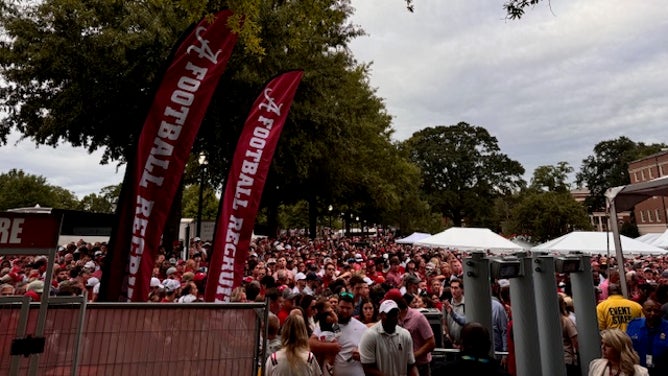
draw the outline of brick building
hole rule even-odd
[[[634,210],[636,222],[641,235],[649,233],[662,233],[668,228],[666,220],[668,213],[666,209],[668,206],[668,198],[655,196],[636,205]],[[668,175],[668,149],[660,152],[629,163],[628,171],[630,178],[630,183],[634,184],[651,180]]]
[[[595,231],[602,232],[609,231],[608,213],[604,211],[597,211],[589,214],[589,219]],[[591,194],[588,188],[575,188],[570,191],[571,195],[575,201],[584,205],[584,200]],[[627,211],[618,213],[618,223],[620,227],[626,222],[630,222],[630,212]]]

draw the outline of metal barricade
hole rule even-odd
[[[38,355],[38,362],[35,370],[38,375],[144,375],[153,374],[224,375],[257,375],[261,318],[267,306],[263,303],[234,303],[224,304],[202,303],[183,304],[133,303],[89,303],[84,310],[80,310],[80,304],[59,302],[57,297],[50,305],[44,329],[45,340],[43,353],[25,358],[20,355],[11,356],[8,348],[23,324],[20,319],[19,304],[2,305],[0,340],[0,374],[11,374],[22,375],[31,373],[30,358]],[[33,303],[28,311],[26,323],[28,328],[35,323],[38,315],[39,304]],[[80,325],[84,318],[81,312],[85,313],[85,325]],[[10,364],[16,364],[14,369],[10,371]]]

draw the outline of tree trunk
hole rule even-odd
[[[315,197],[310,196],[308,200],[309,222],[309,235],[308,233],[310,239],[315,239],[317,234],[317,216],[318,218],[317,207]]]
[[[463,219],[460,213],[454,213],[452,218],[454,227],[461,227]]]
[[[183,193],[184,189],[183,178],[175,194],[174,201],[168,216],[162,239],[162,244],[165,250],[165,255],[170,256],[174,249],[174,243],[179,240],[179,231],[181,219]],[[184,239],[184,245],[189,244],[189,239]]]
[[[274,200],[269,200],[267,208],[267,231],[268,231],[267,235],[270,237],[277,238],[279,234],[278,215],[278,201]]]

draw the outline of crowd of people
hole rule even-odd
[[[432,366],[432,352],[436,346],[461,349],[458,362],[447,365],[455,371],[487,369],[491,374],[516,374],[512,336],[512,305],[508,280],[494,280],[491,285],[493,322],[491,330],[493,341],[486,343],[487,329],[466,319],[465,290],[462,264],[467,254],[454,249],[434,249],[397,244],[391,234],[380,233],[373,236],[309,239],[302,236],[287,234],[275,239],[262,238],[253,240],[249,249],[243,283],[232,292],[231,302],[268,301],[269,311],[264,365],[268,375],[303,374],[348,375],[393,374],[430,375]],[[590,260],[597,301],[597,316],[602,337],[602,358],[591,363],[589,375],[642,375],[645,369],[651,375],[668,375],[668,256],[640,256],[627,258],[623,269],[615,265],[615,258],[595,254]],[[189,303],[202,301],[212,244],[193,237],[185,249],[177,247],[170,252],[160,251],[155,261],[147,301],[159,303]],[[107,249],[106,244],[80,241],[59,246],[50,285],[53,295],[79,295],[86,291],[89,301],[96,301]],[[48,263],[46,257],[8,256],[0,260],[0,295],[27,295],[38,301],[44,289],[44,278]],[[577,327],[568,274],[557,274],[565,366],[569,375],[580,375]],[[443,313],[442,325],[431,325],[424,311]],[[628,281],[628,299],[621,295],[619,281],[623,277]],[[488,358],[490,345],[499,356]]]

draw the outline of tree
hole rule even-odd
[[[0,45],[0,73],[7,83],[0,86],[0,104],[8,113],[0,130],[0,137],[5,143],[8,132],[14,128],[37,143],[55,146],[64,141],[93,151],[99,148],[105,148],[103,161],[122,160],[133,150],[138,131],[142,124],[170,47],[189,23],[189,18],[167,1],[122,1],[73,2],[64,0],[50,0],[29,5],[14,1],[3,1],[0,5],[0,25],[8,37]]]
[[[199,193],[200,185],[189,185],[185,187],[182,200],[182,216],[189,218],[197,218],[199,203]],[[202,221],[212,221],[216,220],[219,209],[219,201],[214,190],[207,186],[205,186],[203,191],[202,214]]]
[[[585,186],[589,189],[590,193],[585,202],[590,212],[604,210],[605,206],[605,191],[609,188],[629,184],[630,180],[628,172],[628,166],[630,162],[661,151],[667,144],[651,144],[637,143],[622,135],[617,139],[599,142],[594,148],[594,153],[583,160],[580,172],[576,173],[576,181],[578,186]]]
[[[497,227],[499,223],[492,223],[494,199],[499,196],[508,195],[527,185],[521,177],[525,170],[519,162],[512,160],[501,152],[496,138],[492,136],[483,128],[461,122],[456,125],[448,126],[429,127],[415,133],[402,146],[407,152],[411,161],[421,168],[422,178],[422,188],[426,195],[431,206],[453,222],[454,226],[461,226],[465,219],[468,225],[479,225]]]
[[[545,190],[553,192],[568,192],[570,189],[570,184],[567,182],[569,174],[573,172],[573,168],[566,162],[562,161],[555,166],[546,165],[537,167],[534,171],[530,186],[531,189],[540,190]]]
[[[272,223],[277,223],[279,208],[287,208],[305,199],[310,233],[314,237],[318,216],[327,216],[326,208],[331,204],[339,211],[354,212],[370,221],[380,221],[384,212],[381,208],[398,205],[401,195],[412,176],[409,169],[402,175],[399,169],[405,165],[391,141],[390,118],[381,99],[376,96],[368,81],[368,66],[356,64],[347,46],[350,40],[362,32],[346,22],[352,11],[347,1],[320,0],[313,2],[285,2],[280,8],[264,2],[258,18],[262,40],[271,42],[262,59],[244,51],[233,56],[221,84],[221,93],[213,99],[209,117],[218,121],[202,124],[201,143],[212,166],[227,166],[237,144],[230,140],[236,140],[251,104],[267,77],[266,71],[276,72],[300,66],[305,72],[278,145],[264,191],[262,206],[267,208],[269,234],[275,229]],[[227,169],[220,169],[216,181],[226,178]]]
[[[530,235],[533,241],[543,242],[560,236],[575,230],[591,230],[592,226],[587,213],[583,205],[575,201],[568,192],[526,190],[520,195],[518,203],[511,211],[511,217],[509,231],[517,234]]]
[[[116,185],[112,185],[102,188],[99,194],[92,193],[83,197],[80,202],[79,207],[81,210],[100,213],[113,213],[115,212],[121,188],[121,184]]]
[[[368,81],[368,66],[358,64],[351,55],[348,43],[363,32],[348,20],[353,10],[348,0],[319,0],[307,2],[235,1],[204,2],[196,0],[138,2],[105,0],[91,3],[50,0],[27,5],[9,1],[0,2],[0,25],[8,37],[0,46],[0,73],[7,82],[0,87],[0,105],[9,111],[0,130],[0,139],[13,127],[39,144],[56,145],[66,142],[92,150],[104,148],[103,162],[128,160],[134,152],[138,134],[169,52],[188,23],[203,14],[227,4],[247,16],[244,26],[254,23],[256,41],[261,41],[260,52],[250,45],[253,38],[243,39],[234,52],[200,129],[193,151],[195,155],[204,152],[209,162],[209,184],[217,186],[226,179],[228,167],[249,108],[268,78],[287,69],[303,68],[306,73],[299,88],[267,181],[262,205],[267,208],[271,222],[281,204],[294,204],[302,200],[308,201],[310,228],[314,227],[319,208],[332,204],[371,217],[380,218],[381,207],[396,206],[414,176],[397,170],[405,165],[391,141],[390,117]],[[184,185],[195,184],[197,175],[185,174]]]
[[[32,207],[36,206],[66,209],[72,209],[78,207],[78,202],[76,196],[71,192],[61,187],[48,184],[46,178],[39,176],[25,173],[23,170],[12,169],[6,173],[0,174],[0,210],[4,210],[22,207]]]

